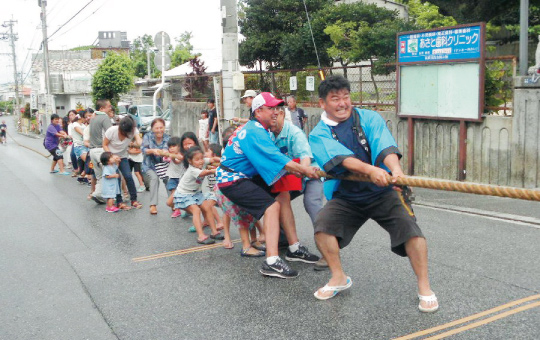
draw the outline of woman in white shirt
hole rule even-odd
[[[131,116],[127,116],[122,118],[117,126],[112,126],[104,133],[103,146],[104,151],[108,151],[120,157],[119,169],[126,182],[130,196],[131,203],[131,207],[138,209],[143,206],[137,200],[137,190],[130,169],[128,158],[128,150],[133,139],[137,145],[141,145],[142,141],[139,134],[139,130],[136,128],[136,124]],[[117,207],[124,210],[128,210],[131,208],[122,202],[121,194],[117,199]]]

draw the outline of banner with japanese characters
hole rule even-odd
[[[408,34],[399,35],[398,40],[398,60],[400,63],[421,62],[455,61],[469,59],[478,59],[481,55],[481,25],[474,26],[419,32]]]

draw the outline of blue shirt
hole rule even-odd
[[[288,156],[292,159],[298,158],[301,159],[308,158],[312,159],[313,157],[307,138],[304,132],[299,128],[291,123],[292,122],[285,121],[283,127],[277,138],[272,132],[271,136],[275,144],[279,149],[282,153]]]
[[[218,184],[232,182],[244,178],[252,178],[256,175],[260,175],[268,185],[272,185],[282,176],[286,173],[284,167],[290,160],[287,156],[283,155],[274,144],[271,138],[271,133],[267,130],[256,120],[251,120],[242,127],[236,130],[229,140],[221,159],[221,165],[217,170],[216,176]]]
[[[62,127],[60,125],[56,125],[51,123],[48,127],[46,133],[44,143],[44,145],[47,150],[51,150],[57,147],[58,147],[59,141],[59,137],[55,135],[61,131],[62,131]]]
[[[333,122],[326,118],[326,112],[322,115],[321,120],[310,134],[310,144],[315,160],[321,165],[328,174],[343,174],[348,171],[342,166],[343,160],[349,157],[355,157],[365,162],[389,171],[382,161],[386,156],[393,153],[401,157],[395,141],[387,127],[383,118],[376,112],[369,110],[363,110],[353,109],[352,114],[359,114],[360,124],[366,136],[367,141],[370,147],[371,158],[361,146],[352,129],[353,125],[352,115],[347,121],[339,123]],[[334,180],[327,180],[324,184],[326,198],[340,197],[356,203],[363,203],[370,202],[390,188],[380,188],[371,183]],[[332,129],[337,136],[338,141],[332,137]]]
[[[157,143],[153,132],[149,132],[144,135],[142,143],[141,150],[144,156],[142,167],[143,173],[150,169],[155,171],[155,164],[164,162],[162,156],[150,155],[146,155],[146,150],[151,149],[155,149],[168,150],[168,146],[167,144],[169,140],[170,136],[168,134],[164,134],[161,143]]]

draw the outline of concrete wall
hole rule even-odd
[[[206,103],[195,103],[191,102],[175,101],[172,105],[172,117],[170,129],[171,133],[171,136],[181,136],[185,132],[191,131],[198,135],[198,119],[200,118],[200,114],[202,110],[206,109]]]

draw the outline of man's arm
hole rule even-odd
[[[217,129],[218,121],[217,113],[216,112],[214,119],[212,129],[212,133],[215,133],[216,129]]]
[[[361,174],[369,176],[373,183],[380,187],[384,187],[389,185],[387,177],[387,173],[384,169],[373,166],[362,161],[354,157],[348,157],[341,163],[343,167],[352,172]]]

